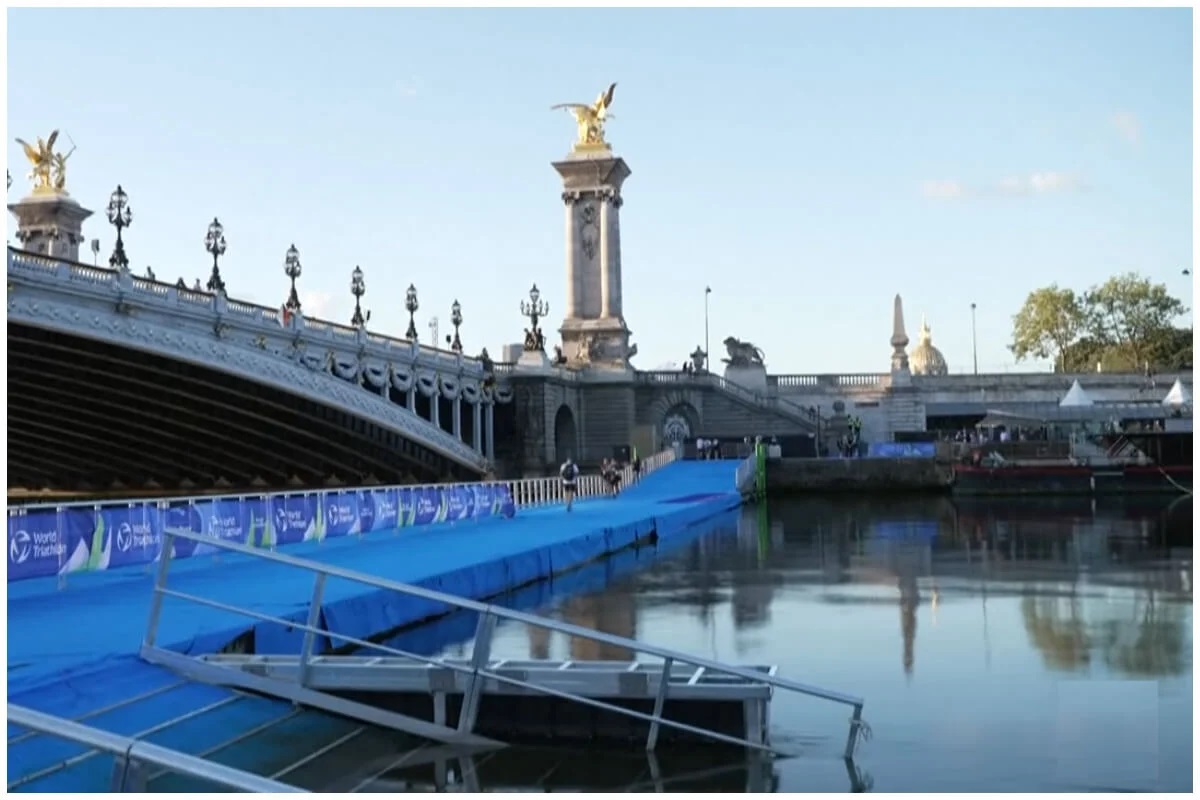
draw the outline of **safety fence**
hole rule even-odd
[[[8,514],[8,582],[82,572],[150,564],[160,560],[164,529],[186,529],[209,538],[268,549],[300,543],[445,523],[466,523],[492,517],[512,518],[518,510],[562,501],[562,482],[557,478],[533,478],[505,482],[357,488],[253,495],[204,496],[161,500],[147,500],[12,507]],[[172,558],[188,558],[216,552],[216,547],[176,538]],[[582,475],[578,483],[580,498],[599,496],[611,491],[600,475]],[[673,451],[664,451],[643,461],[643,474],[669,463],[674,457]],[[633,481],[633,468],[624,469],[624,483]]]

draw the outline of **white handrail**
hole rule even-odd
[[[7,719],[9,723],[55,737],[85,745],[95,750],[110,753],[128,762],[142,762],[155,765],[170,771],[247,792],[264,793],[307,793],[307,790],[213,762],[182,752],[81,724],[73,721],[9,703],[7,707]]]
[[[653,716],[534,684],[530,684],[484,669],[489,653],[492,629],[500,618],[664,659],[662,683],[666,686],[673,663],[680,662],[710,671],[736,676],[748,681],[848,705],[853,708],[845,755],[851,758],[860,732],[869,730],[862,718],[863,699],[793,681],[768,673],[727,664],[564,622],[521,612],[425,588],[272,551],[259,550],[193,533],[189,530],[169,528],[164,531],[163,554],[156,579],[142,655],[148,661],[177,666],[188,657],[166,651],[155,645],[164,597],[172,597],[259,620],[273,622],[306,632],[299,673],[305,675],[315,638],[319,636],[384,651],[445,668],[470,671],[474,676],[522,686],[552,695],[652,722],[651,744],[656,737],[658,724],[688,730],[714,739],[770,749],[721,734],[661,718],[661,706]],[[479,614],[480,620],[470,667],[461,667],[432,657],[415,654],[317,627],[325,583],[329,576]],[[316,575],[310,600],[307,625],[167,588],[167,579],[175,537],[309,571]],[[464,703],[463,716],[472,722],[482,681],[475,679]]]
[[[178,496],[162,498],[125,498],[121,499],[34,503],[8,506],[9,516],[37,511],[93,510],[116,507],[121,508],[144,504],[157,504],[161,506],[253,499],[269,500],[294,497],[321,496],[352,491],[383,491],[506,485],[511,487],[517,508],[529,507],[564,501],[561,490],[561,480],[555,476],[523,479],[420,484],[400,484],[369,486],[350,486],[315,489],[300,489],[277,492],[234,492],[230,493]],[[600,475],[583,475],[579,480],[578,498],[592,497],[607,493],[607,487]],[[652,455],[643,461],[642,474],[647,474],[662,467],[674,460],[674,450],[668,449]],[[624,485],[628,485],[633,479],[633,467],[626,467],[622,473]]]

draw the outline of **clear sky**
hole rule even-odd
[[[451,301],[461,300],[468,351],[519,341],[523,325],[517,306],[535,280],[551,304],[552,328],[561,320],[565,279],[561,187],[550,162],[568,153],[574,122],[551,103],[590,100],[610,81],[619,81],[607,136],[632,169],[622,210],[625,312],[644,370],[681,360],[704,339],[704,286],[711,285],[711,341],[733,335],[759,344],[773,373],[886,371],[892,296],[902,294],[912,343],[924,313],[953,371],[971,368],[971,302],[976,302],[980,369],[1011,369],[1010,320],[1029,290],[1055,281],[1081,290],[1119,271],[1136,270],[1162,281],[1190,303],[1191,285],[1179,272],[1192,264],[1192,10],[539,10],[368,10],[9,10],[8,15],[8,164],[14,179],[10,202],[24,192],[27,166],[13,136],[31,139],[60,127],[76,144],[67,188],[96,214],[84,228],[110,252],[114,234],[102,218],[108,195],[118,182],[129,192],[135,219],[126,241],[136,271],[151,265],[161,280],[207,276],[203,237],[214,214],[225,224],[229,250],[222,270],[231,296],[278,306],[287,298],[283,254],[294,241],[302,256],[301,296],[307,311],[349,322],[349,272],[362,265],[373,329],[402,334],[404,289],[412,282],[420,292],[420,334],[435,313],[446,335]]]

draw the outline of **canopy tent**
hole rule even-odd
[[[1185,388],[1180,379],[1177,378],[1170,390],[1161,402],[1163,406],[1170,407],[1180,407],[1192,405],[1192,398],[1190,392]]]
[[[1059,402],[1060,407],[1076,408],[1079,407],[1089,407],[1095,405],[1094,401],[1081,386],[1077,378],[1071,386],[1067,393]]]

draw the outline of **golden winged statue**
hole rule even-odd
[[[65,193],[66,177],[66,162],[75,149],[65,154],[54,152],[54,146],[60,132],[55,129],[45,141],[38,137],[36,147],[19,138],[15,139],[23,148],[26,156],[32,166],[29,177],[33,183],[33,194]]]
[[[613,100],[614,91],[617,84],[613,82],[606,90],[601,92],[593,104],[573,103],[555,104],[551,110],[566,109],[574,115],[578,129],[578,138],[575,149],[608,148],[604,138],[604,123],[613,116],[607,112]]]

